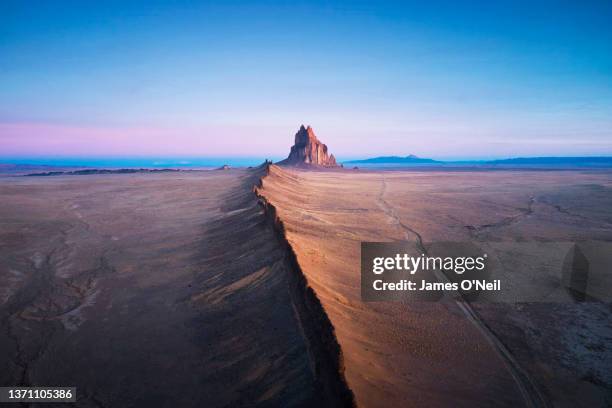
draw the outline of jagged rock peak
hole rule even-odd
[[[295,145],[305,145],[310,142],[310,143],[319,142],[312,128],[309,125],[306,129],[302,124],[295,136]]]
[[[291,148],[288,158],[280,162],[281,165],[299,165],[304,164],[331,167],[336,167],[337,163],[333,154],[329,154],[327,146],[318,140],[313,130],[310,126],[306,127],[302,124],[295,136],[295,144]]]

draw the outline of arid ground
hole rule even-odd
[[[105,407],[136,406],[242,406],[261,403],[280,406],[296,406],[319,402],[321,398],[311,367],[287,281],[288,277],[282,250],[251,189],[258,176],[250,171],[234,170],[154,174],[3,178],[0,184],[0,317],[0,384],[5,385],[76,385],[80,406]]]
[[[438,302],[362,302],[360,296],[360,241],[408,241],[418,254],[432,241],[472,241],[480,245],[536,243],[561,245],[582,240],[612,241],[612,173],[603,171],[412,171],[312,170],[273,166],[242,170],[43,177],[2,177],[0,185],[0,385],[76,385],[79,407],[159,406],[337,406],[354,404],[365,407],[422,406],[610,406],[612,400],[612,310],[608,302],[577,302],[560,290],[559,278],[536,267],[550,253],[541,246],[511,247],[500,261],[513,266],[515,290],[550,294],[550,301],[470,303],[449,298]]]
[[[359,406],[609,406],[612,402],[612,311],[609,303],[577,303],[559,294],[561,266],[542,269],[538,258],[549,256],[551,247],[539,248],[547,243],[587,240],[612,241],[612,174],[607,172],[539,171],[317,171],[295,170],[273,166],[260,191],[276,208],[304,274],[321,301],[332,323],[343,354],[346,380]],[[423,243],[435,241],[473,241],[483,245],[520,243],[519,252],[502,260],[513,273],[505,280],[516,287],[515,292],[553,294],[558,297],[547,302],[542,296],[537,302],[513,304],[504,302],[469,304],[454,301],[393,303],[387,302],[364,303],[360,299],[360,241],[412,241],[417,254],[424,251]],[[606,283],[610,289],[610,246],[607,246]],[[559,276],[548,276],[549,270],[558,271]]]

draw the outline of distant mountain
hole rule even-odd
[[[420,158],[414,155],[409,155],[404,157],[396,156],[384,156],[371,158],[367,159],[347,161],[344,163],[378,164],[408,164],[431,163],[443,163],[432,159]]]
[[[484,162],[488,165],[520,165],[549,166],[556,167],[560,166],[565,167],[612,167],[612,157],[534,157],[530,158],[516,158],[495,160]]]
[[[447,167],[451,166],[464,167],[495,167],[504,168],[515,167],[520,168],[524,167],[543,168],[574,168],[578,167],[599,168],[612,168],[612,157],[535,157],[503,159],[484,161],[439,161],[431,159],[422,158],[412,155],[404,157],[392,156],[375,157],[367,159],[347,161],[343,163],[371,165],[395,165],[428,164]]]

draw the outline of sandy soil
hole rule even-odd
[[[280,406],[297,406],[322,402],[302,333],[289,294],[285,256],[251,189],[257,178],[252,172],[233,170],[188,173],[5,178],[0,183],[0,385],[61,385],[78,387],[79,406],[106,407],[137,406],[221,406],[258,404]]]
[[[158,406],[338,406],[355,403],[359,406],[609,406],[612,402],[612,309],[608,303],[578,303],[559,287],[562,265],[550,255],[556,249],[567,251],[567,242],[585,239],[612,242],[612,175],[605,172],[547,171],[374,171],[289,169],[271,166],[267,175],[263,169],[169,173],[43,177],[5,177],[0,180],[0,338],[0,384],[78,386],[79,407]],[[416,301],[363,303],[360,298],[360,241],[406,241],[415,254],[430,250],[429,241],[470,241],[488,249],[505,248],[497,262],[511,270],[515,293],[546,294],[550,301],[530,303],[469,303],[449,298],[436,303]],[[599,269],[591,293],[603,297],[611,275]],[[600,265],[611,264],[604,256]]]
[[[415,254],[422,253],[424,241],[472,241],[484,245],[488,243],[553,242],[585,239],[612,240],[612,177],[610,173],[587,173],[563,171],[487,171],[437,172],[312,171],[273,167],[263,182],[262,195],[275,206],[304,273],[323,305],[333,325],[343,353],[346,378],[359,406],[606,406],[612,403],[612,381],[609,368],[612,364],[612,309],[607,304],[573,303],[569,297],[551,303],[493,304],[472,304],[445,299],[438,303],[408,301],[401,303],[361,303],[359,269],[360,241],[411,241]],[[551,277],[536,278],[542,273],[529,261],[547,251],[531,252],[534,246],[527,246],[527,253],[510,259],[524,259],[517,269],[522,272],[511,279],[519,290],[550,290]]]

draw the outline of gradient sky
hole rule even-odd
[[[4,0],[0,2],[0,156],[163,156],[285,156],[300,124],[310,124],[335,155],[341,158],[410,154],[445,159],[556,155],[612,155],[612,1],[441,1],[389,3],[375,2],[217,2],[177,1],[83,2]]]

